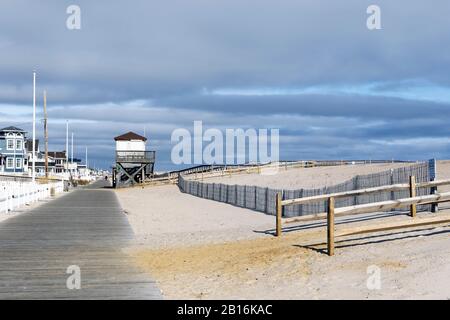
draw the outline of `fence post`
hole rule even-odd
[[[279,191],[276,195],[276,235],[277,237],[281,236],[282,232],[281,225],[282,207],[281,200],[282,200],[282,196],[280,192]]]
[[[434,213],[438,213],[439,211],[439,207],[437,202],[431,204],[431,212]],[[431,194],[437,194],[438,192],[438,188],[436,187],[431,187],[430,190]],[[435,178],[432,178],[431,181],[435,181]]]
[[[436,159],[430,159],[428,162],[428,173],[429,179],[430,181],[434,181],[436,180],[437,172],[437,168]],[[438,204],[437,202],[431,204],[431,211],[432,213],[436,213],[439,211]],[[430,191],[432,195],[438,193],[438,188],[436,187],[431,187]]]
[[[439,207],[437,202],[431,204],[431,212],[434,213],[438,213],[439,211]],[[438,191],[437,187],[432,187],[430,191],[431,191],[431,194],[437,194],[438,192]],[[434,181],[435,181],[435,179],[431,180]]]
[[[393,185],[394,183],[394,176],[393,174],[394,172],[392,168],[390,171],[390,184]],[[395,200],[395,192],[393,191],[391,191],[391,200]]]
[[[410,176],[409,187],[410,198],[416,197],[416,183],[415,176]],[[412,218],[416,217],[417,211],[416,204],[411,204],[410,209],[410,214]]]
[[[327,251],[329,256],[333,256],[334,254],[334,229],[335,227],[334,222],[334,218],[335,202],[333,196],[328,199],[327,221]]]

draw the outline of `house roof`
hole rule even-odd
[[[130,132],[124,134],[116,137],[113,139],[116,141],[123,141],[138,140],[147,141],[147,138],[130,131]]]
[[[6,127],[2,129],[0,129],[1,132],[20,132],[24,133],[25,132],[24,130],[14,126],[10,126]]]

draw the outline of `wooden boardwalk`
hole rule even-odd
[[[133,233],[113,191],[102,188],[102,182],[98,182],[89,187],[77,190],[0,223],[0,299],[161,299],[160,291],[152,280],[133,265],[129,257],[120,250],[127,246],[133,238]],[[70,265],[79,265],[81,272],[81,289],[67,289],[66,281],[70,274],[65,273]]]

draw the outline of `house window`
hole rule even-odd
[[[7,158],[6,167],[9,169],[13,169],[14,167],[14,159],[12,158]]]
[[[13,150],[14,148],[14,140],[12,139],[7,139],[7,149],[9,150]]]
[[[23,144],[21,139],[17,139],[19,140],[16,140],[16,150],[22,150],[22,146]]]
[[[17,169],[21,169],[22,167],[22,158],[16,158],[16,167]]]

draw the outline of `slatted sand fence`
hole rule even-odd
[[[272,215],[276,215],[276,194],[281,192],[282,200],[299,198],[361,189],[401,183],[409,183],[409,176],[415,176],[417,182],[425,182],[430,180],[427,162],[421,162],[404,167],[366,175],[358,175],[340,184],[312,189],[303,188],[294,190],[280,189],[265,187],[242,185],[234,185],[219,183],[209,183],[190,180],[180,174],[178,185],[181,191],[198,197],[222,202]],[[335,208],[388,200],[397,200],[408,196],[408,191],[385,191],[364,195],[355,195],[336,199]],[[326,212],[327,208],[326,200],[318,202],[283,207],[283,217],[295,217],[316,214]],[[430,188],[419,188],[417,196],[430,194]],[[430,210],[430,205],[420,205],[417,210]]]

